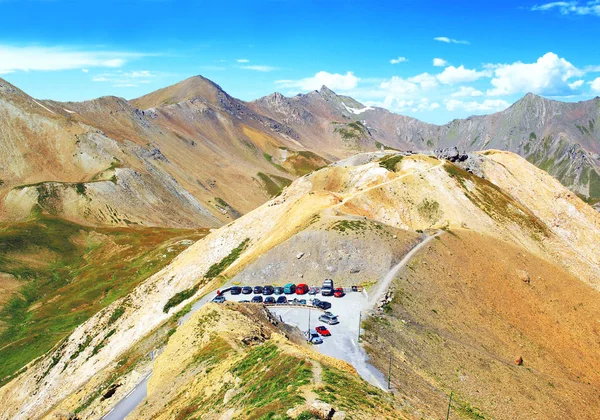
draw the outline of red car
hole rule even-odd
[[[298,284],[296,288],[296,294],[301,295],[308,293],[309,289],[307,285],[305,284]]]
[[[317,326],[315,329],[320,335],[325,336],[331,336],[331,334],[328,329],[324,326]]]
[[[345,294],[343,290],[343,288],[336,288],[333,293],[334,297],[340,298],[344,296]]]

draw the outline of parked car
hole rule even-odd
[[[333,290],[334,288],[334,284],[332,279],[326,279],[323,284],[323,287],[327,287]]]
[[[307,341],[313,344],[322,344],[323,342],[322,338],[319,335],[314,329],[308,330],[310,331],[305,332],[305,337]]]
[[[273,286],[268,285],[263,287],[263,292],[262,290],[263,295],[272,295],[274,291],[274,290]]]
[[[260,295],[254,295],[251,301],[253,303],[262,303],[263,301],[263,297]]]
[[[279,296],[277,299],[276,303],[279,304],[286,304],[287,302],[287,298],[284,296]]]
[[[338,317],[330,312],[326,312],[318,317],[319,321],[323,322],[330,325],[334,325],[339,323]]]
[[[343,288],[336,288],[333,293],[334,297],[339,298],[343,297],[345,294]]]
[[[296,290],[296,285],[292,283],[289,283],[284,286],[284,293],[287,294],[294,294]]]
[[[318,307],[321,301],[320,299],[315,298],[310,301],[312,305],[313,306]]]
[[[251,289],[253,288],[249,286],[246,286],[242,287],[242,291],[241,289],[242,294],[251,294],[253,289]]]
[[[299,302],[298,303],[302,305],[306,305],[307,302],[306,299],[301,299],[297,301]]]
[[[255,286],[253,290],[254,294],[262,294],[263,288],[262,286]]]
[[[321,290],[317,287],[310,287],[308,293],[310,295],[317,295],[315,294],[319,293],[319,290]]]
[[[305,284],[298,284],[295,291],[296,294],[301,295],[308,293],[308,286]]]
[[[238,286],[233,286],[230,291],[231,295],[237,295],[241,294],[242,288]]]
[[[333,294],[334,289],[332,287],[326,286],[325,283],[321,289],[321,295],[324,296],[332,296]]]
[[[280,295],[284,293],[284,288],[280,286],[275,286],[274,289],[273,293],[276,295]]]
[[[317,307],[321,309],[326,310],[330,309],[332,305],[331,304],[331,303],[324,301],[320,301]]]
[[[269,296],[265,298],[264,301],[265,304],[275,304],[276,302],[274,297],[273,296]]]
[[[224,303],[226,300],[224,296],[222,295],[216,295],[212,300],[212,302],[219,303]]]
[[[331,334],[329,330],[324,326],[317,326],[315,329],[320,335],[325,336],[331,336]]]

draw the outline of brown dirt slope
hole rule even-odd
[[[464,230],[454,230],[437,238],[400,273],[393,286],[394,298],[380,316],[374,317],[366,322],[365,344],[379,369],[386,369],[390,352],[394,355],[392,382],[399,393],[406,393],[416,403],[438,413],[444,413],[450,391],[456,395],[452,411],[466,418],[560,418],[583,419],[595,418],[600,409],[600,363],[596,356],[600,338],[600,294],[551,262],[541,259],[521,248],[488,236]],[[514,361],[521,357],[524,365],[518,366]]]

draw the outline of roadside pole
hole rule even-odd
[[[388,374],[388,390],[392,389],[391,388],[391,377],[392,359],[392,354],[390,353],[389,365]]]
[[[451,391],[449,399],[448,407],[447,412],[446,420],[450,419],[449,418],[451,406],[452,398],[453,396],[453,392]]]

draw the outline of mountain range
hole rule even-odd
[[[246,213],[281,192],[291,181],[331,162],[359,152],[387,149],[410,150],[432,150],[456,146],[461,151],[500,149],[515,152],[549,173],[594,206],[600,199],[600,98],[578,103],[560,103],[529,94],[506,110],[495,114],[456,120],[442,126],[432,125],[379,108],[365,106],[350,97],[338,95],[326,87],[289,98],[276,93],[249,103],[235,99],[210,80],[197,76],[130,101],[114,96],[77,103],[35,99],[0,78],[0,157],[0,217],[10,220],[23,219],[37,209],[84,224],[102,226],[218,227]]]
[[[35,99],[0,78],[0,401],[0,419],[27,418],[97,419],[110,415],[133,418],[358,419],[442,418],[448,410],[464,418],[594,418],[599,410],[598,320],[600,316],[600,214],[588,204],[598,205],[600,99],[571,104],[528,95],[503,112],[435,126],[362,103],[324,88],[289,98],[277,93],[249,102],[237,100],[200,75],[130,101],[112,96],[78,103]],[[333,302],[343,326],[332,332],[330,351],[309,346],[298,329],[262,306],[236,302],[210,303],[215,291],[234,285],[282,285],[291,282],[319,285],[327,277],[353,295]],[[388,372],[388,385],[368,379],[371,372]]]

